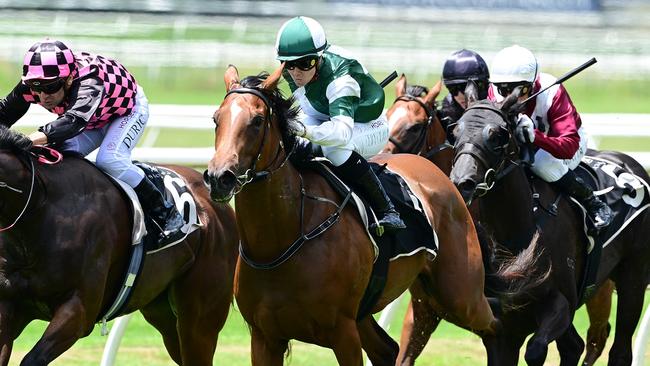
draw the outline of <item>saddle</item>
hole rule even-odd
[[[364,296],[361,301],[357,319],[361,319],[370,314],[371,309],[378,300],[386,282],[389,262],[400,257],[413,255],[424,250],[434,258],[437,254],[438,248],[438,239],[435,230],[429,222],[420,199],[415,195],[403,178],[396,173],[389,170],[385,164],[381,166],[375,163],[369,163],[407,226],[407,229],[400,230],[392,234],[377,235],[374,231],[369,229],[371,220],[377,220],[375,214],[365,200],[352,192],[353,198],[350,202],[355,205],[364,224],[369,237],[374,244],[376,256],[370,280]],[[315,171],[324,178],[335,191],[344,199],[352,190],[333,172],[331,164],[325,159],[314,159],[301,164],[301,168]]]

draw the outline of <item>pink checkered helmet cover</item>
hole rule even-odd
[[[35,79],[53,79],[67,77],[75,71],[75,58],[72,50],[63,43],[57,40],[46,40],[35,43],[25,54],[23,65],[23,74],[22,79],[23,81]]]

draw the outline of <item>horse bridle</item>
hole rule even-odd
[[[502,179],[517,167],[522,165],[522,160],[518,158],[513,159],[512,156],[518,156],[519,147],[517,143],[513,143],[514,139],[513,133],[507,128],[499,125],[498,127],[507,131],[509,136],[507,144],[497,146],[491,151],[487,151],[484,147],[471,142],[465,142],[456,152],[453,163],[454,164],[461,155],[469,155],[480,162],[486,170],[484,177],[482,182],[477,183],[473,198],[480,197],[484,195],[492,189],[498,180]],[[489,110],[498,114],[502,117],[504,121],[508,120],[506,114],[498,108],[490,105],[482,104],[476,104],[468,108],[465,112],[478,109]],[[490,165],[483,155],[485,154],[495,156],[495,152],[503,150],[505,155],[498,164],[496,169],[490,167]],[[484,141],[487,141],[486,130],[482,131]]]
[[[239,249],[240,256],[245,263],[253,268],[260,270],[269,270],[279,266],[288,260],[302,247],[304,243],[322,234],[335,224],[339,219],[343,210],[352,197],[352,191],[349,192],[340,205],[328,198],[309,195],[305,190],[302,176],[299,174],[300,180],[301,192],[300,215],[300,235],[282,254],[272,261],[267,263],[260,263],[256,262],[246,254],[240,240]],[[252,88],[241,87],[227,92],[224,99],[229,95],[234,93],[243,94],[252,94],[260,98],[265,104],[267,108],[265,128],[264,133],[257,156],[250,167],[243,175],[237,176],[237,180],[240,185],[239,189],[233,194],[237,194],[242,189],[245,184],[263,180],[284,166],[293,152],[293,149],[287,152],[284,146],[282,139],[280,138],[278,149],[274,158],[266,169],[257,171],[255,170],[257,162],[260,160],[263,148],[266,141],[267,131],[270,127],[272,112],[272,104],[266,95],[259,90]],[[305,198],[332,204],[338,208],[331,214],[320,224],[305,234],[304,227],[304,204]],[[270,169],[278,159],[281,151],[285,151],[285,159],[274,169]]]
[[[15,226],[18,221],[22,218],[26,211],[31,201],[33,194],[35,183],[35,168],[34,164],[33,159],[29,158],[28,159],[30,163],[31,173],[31,180],[29,193],[27,199],[23,208],[16,218],[13,223],[8,226],[4,228],[0,228],[0,232],[8,230]],[[17,193],[22,194],[23,190],[13,187],[6,183],[7,182],[0,181],[0,188],[8,189]]]
[[[427,116],[427,121],[414,143],[410,148],[405,148],[393,138],[389,136],[389,141],[398,148],[397,152],[412,153],[416,153],[428,159],[437,153],[445,149],[454,147],[446,141],[434,147],[429,149],[423,154],[419,152],[426,142],[426,138],[429,132],[430,127],[435,117],[435,108],[432,108],[417,97],[409,94],[396,97],[395,102],[399,101],[410,102],[415,102],[423,108]]]
[[[282,139],[280,137],[278,147],[274,158],[265,169],[256,170],[256,166],[261,157],[267,138],[267,134],[271,127],[272,103],[266,94],[255,88],[239,87],[239,88],[229,90],[224,97],[224,101],[230,94],[251,94],[256,96],[262,100],[266,107],[264,132],[262,138],[256,157],[249,168],[241,175],[236,176],[237,181],[239,188],[232,194],[235,195],[241,191],[246,184],[262,180],[266,178],[284,166],[293,151],[286,152]],[[282,151],[285,151],[285,156],[283,161],[277,167],[272,168],[277,161]]]

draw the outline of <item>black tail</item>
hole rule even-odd
[[[524,306],[535,297],[536,290],[547,280],[550,275],[552,267],[550,261],[542,261],[544,254],[544,248],[539,245],[540,232],[536,231],[526,249],[515,255],[505,248],[497,244],[494,239],[481,227],[479,237],[482,247],[488,250],[483,255],[486,271],[485,291],[487,296],[496,297],[501,309],[495,309],[498,313],[512,311]],[[480,226],[477,224],[477,231]]]

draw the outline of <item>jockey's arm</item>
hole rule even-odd
[[[329,120],[324,122],[319,125],[305,125],[306,130],[305,137],[314,143],[323,146],[346,146],[352,137],[354,122],[351,117],[338,115],[333,117]]]
[[[581,119],[563,86],[560,86],[547,113],[547,117],[549,122],[549,130],[546,135],[540,131],[536,129],[534,144],[545,150],[558,159],[571,159],[578,150],[580,142],[580,137],[578,131],[581,125]]]
[[[69,92],[69,99],[71,106],[65,113],[55,120],[39,128],[47,137],[47,141],[51,143],[61,142],[75,136],[83,131],[100,104],[102,96],[104,85],[102,81],[95,77],[87,77],[71,88]]]
[[[30,94],[30,89],[20,81],[14,88],[4,99],[0,100],[0,124],[10,128],[14,123],[24,116],[30,107],[30,103],[26,101],[23,97],[24,94]]]

